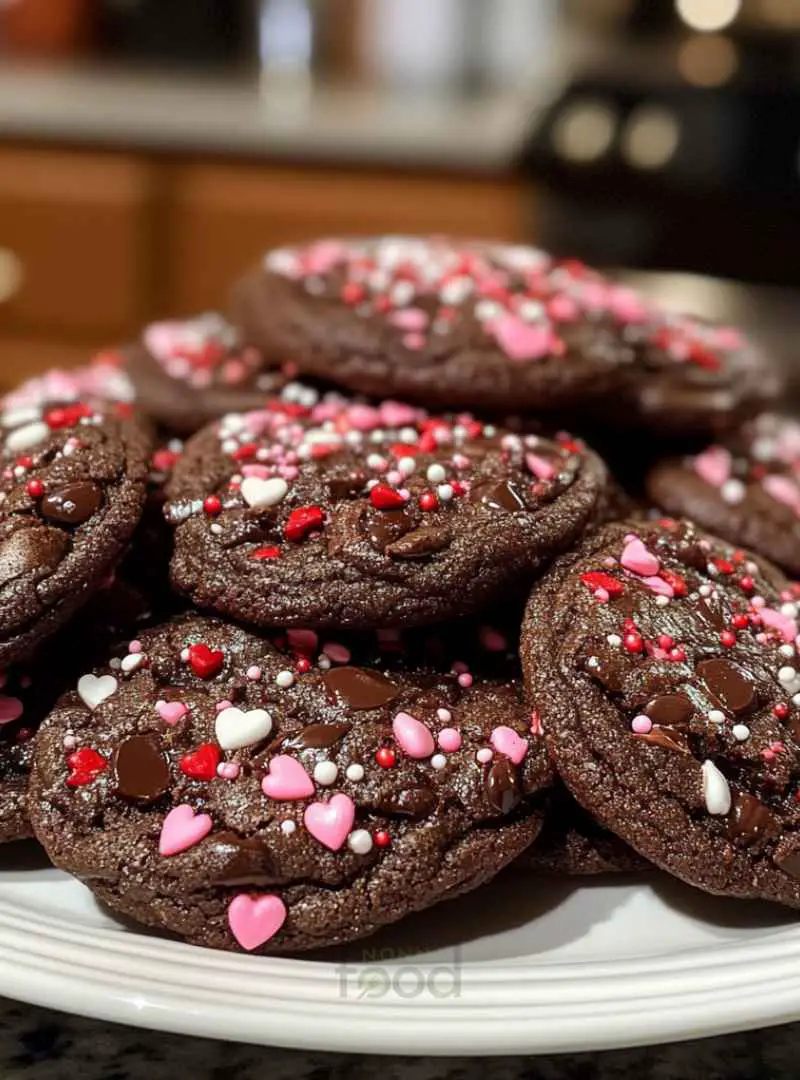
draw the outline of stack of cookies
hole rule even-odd
[[[479,886],[513,863],[524,889],[535,871],[578,873],[659,867],[708,892],[800,904],[800,589],[782,575],[800,573],[800,425],[766,411],[781,383],[764,357],[735,330],[668,313],[584,266],[528,248],[389,237],[273,251],[234,287],[227,314],[154,324],[132,346],[73,373],[52,372],[19,388],[2,403],[0,529],[0,840],[36,835],[55,865],[81,879],[111,910],[200,945],[265,953],[294,952],[347,941]]]

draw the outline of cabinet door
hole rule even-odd
[[[133,331],[148,309],[151,287],[150,215],[154,185],[152,165],[133,157],[68,151],[0,148],[0,335],[61,337],[98,336],[114,340]]]
[[[175,166],[169,184],[167,295],[173,312],[184,313],[225,305],[231,282],[270,247],[323,235],[364,235],[380,233],[437,233],[514,240],[524,236],[524,199],[519,181],[509,178],[487,179],[444,176],[242,164],[233,166]]]

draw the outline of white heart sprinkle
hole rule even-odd
[[[38,420],[15,429],[6,436],[6,446],[7,450],[15,452],[31,448],[44,440],[50,433],[49,427],[43,422]]]
[[[98,677],[92,674],[87,674],[80,678],[77,685],[78,694],[90,710],[95,709],[114,694],[118,687],[117,681],[111,674]]]
[[[281,502],[288,493],[288,483],[280,477],[274,477],[266,480],[256,477],[248,477],[241,484],[241,494],[248,506],[259,509],[271,507]]]
[[[267,737],[272,730],[272,719],[269,713],[261,709],[252,710],[245,712],[236,707],[227,707],[216,716],[215,729],[217,740],[223,749],[232,750],[252,745]]]
[[[732,802],[730,790],[726,779],[712,761],[707,759],[702,765],[702,775],[703,793],[707,809],[710,814],[724,816],[730,811]]]

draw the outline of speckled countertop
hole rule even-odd
[[[0,1079],[5,1080],[146,1080],[180,1077],[250,1080],[266,1076],[271,1080],[437,1080],[591,1080],[684,1080],[698,1076],[706,1080],[782,1080],[797,1077],[797,1059],[800,1048],[800,1024],[665,1047],[642,1048],[594,1055],[565,1055],[556,1057],[480,1059],[446,1058],[439,1059],[363,1057],[264,1049],[150,1032],[83,1019],[0,999]]]
[[[550,73],[543,73],[523,91],[489,91],[473,96],[448,91],[424,96],[365,86],[288,86],[244,76],[205,76],[83,67],[26,67],[4,64],[0,70],[0,137],[125,146],[172,152],[190,151],[353,164],[385,164],[488,172],[503,171],[512,163],[535,118],[562,83]]]

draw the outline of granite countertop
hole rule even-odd
[[[258,1048],[149,1032],[65,1015],[0,999],[0,1080],[73,1080],[157,1080],[180,1077],[250,1080],[375,1080],[511,1080],[686,1080],[689,1076],[712,1080],[794,1080],[800,1040],[800,1024],[664,1047],[643,1048],[593,1055],[587,1054],[534,1058],[458,1059],[360,1057]]]
[[[8,64],[0,69],[0,137],[135,147],[174,152],[197,151],[288,159],[321,160],[347,164],[387,164],[489,172],[506,170],[514,160],[535,117],[558,89],[558,80],[544,72],[524,91],[496,91],[473,95],[441,92],[424,96],[364,86],[304,86],[269,83],[247,76],[205,76],[83,67],[20,67]]]

